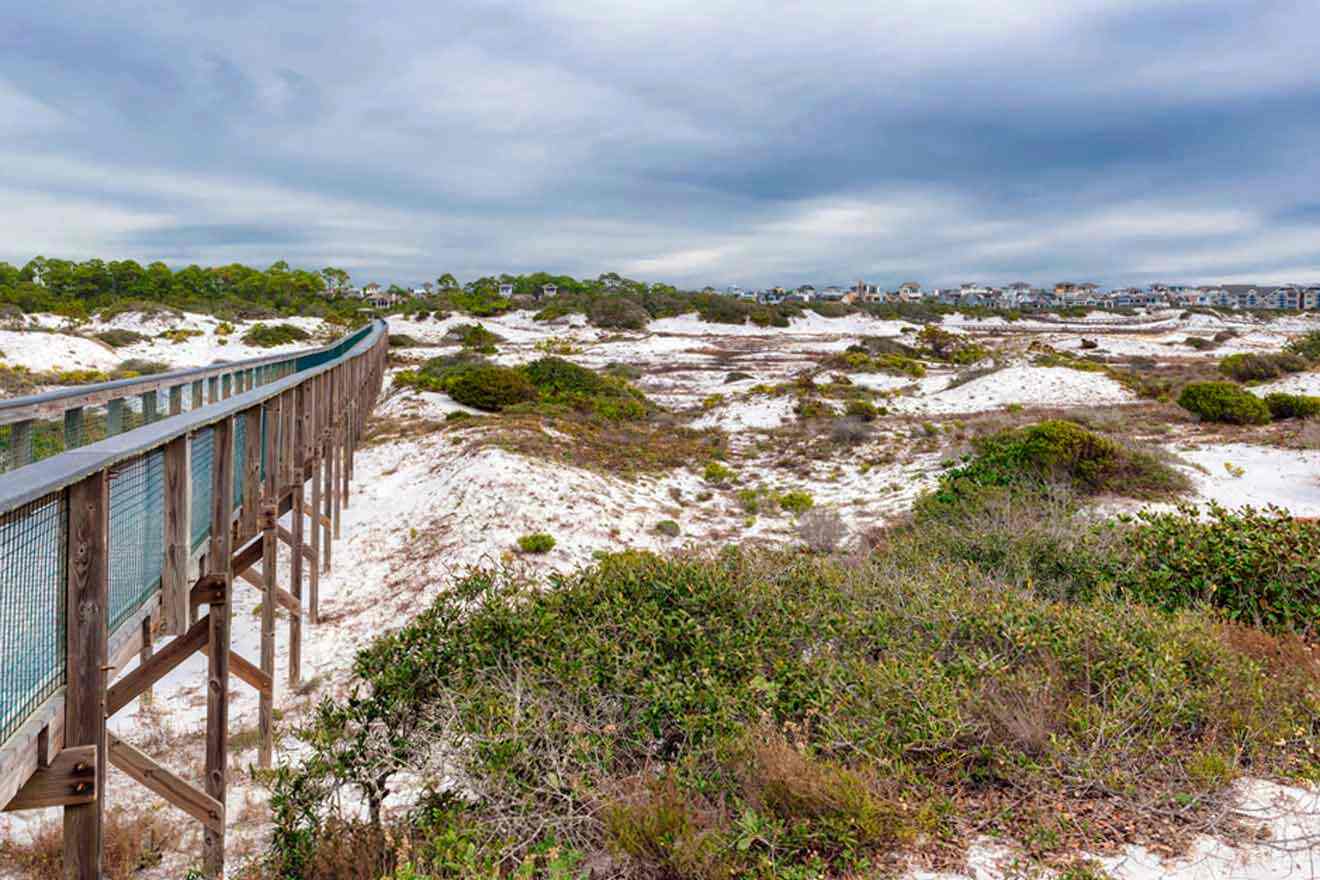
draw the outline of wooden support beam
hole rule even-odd
[[[192,607],[198,607],[202,605],[213,605],[222,604],[227,601],[226,581],[223,576],[214,573],[201,576],[190,591],[190,603]]]
[[[68,488],[66,639],[67,686],[65,701],[65,748],[90,746],[95,754],[95,792],[105,791],[106,671],[108,649],[109,579],[108,533],[109,529],[109,479],[107,471],[99,471]],[[95,802],[65,806],[63,817],[64,843],[64,869],[66,880],[100,880],[103,845],[104,798],[97,798]]]
[[[286,590],[277,586],[274,589],[275,605],[282,607],[291,614],[300,614],[302,610],[299,600],[295,598]],[[260,566],[253,566],[238,577],[259,590],[264,590],[264,573],[265,567],[264,563]]]
[[[260,561],[262,550],[262,540],[259,534],[247,541],[232,557],[232,568],[235,575],[240,575]]]
[[[241,416],[244,420],[244,448],[238,451],[243,470],[241,509],[239,524],[239,539],[244,540],[258,533],[261,458],[262,454],[261,433],[262,412],[260,407],[253,407]]]
[[[2,809],[8,812],[61,806],[92,805],[98,800],[98,786],[97,747],[93,744],[62,749],[47,765],[39,768]]]
[[[33,420],[23,420],[11,424],[10,433],[11,467],[16,468],[31,463],[33,459]]]
[[[183,385],[175,385],[170,388],[168,392],[168,409],[170,415],[177,415],[183,412]]]
[[[167,802],[201,822],[209,830],[216,833],[223,833],[225,817],[224,805],[162,766],[153,759],[125,741],[111,734],[109,738],[109,758],[112,763],[132,779],[155,793]]]
[[[191,506],[191,444],[187,435],[172,439],[164,448],[164,540],[165,556],[162,574],[162,632],[178,636],[186,630],[190,614],[188,573],[190,542]]]
[[[155,652],[149,661],[142,663],[111,686],[107,692],[106,703],[107,718],[115,715],[137,696],[162,678],[194,653],[206,646],[209,636],[209,615],[192,625],[184,635],[175,638],[159,651]]]
[[[224,805],[227,786],[229,693],[232,605],[232,540],[233,482],[235,462],[235,422],[232,416],[214,424],[212,503],[208,563],[212,567],[206,574],[220,578],[222,585],[221,601],[211,603],[208,645],[207,731],[205,758],[205,793],[219,803]],[[222,822],[218,827],[205,827],[203,833],[203,874],[213,880],[222,880],[225,872],[225,828]]]
[[[84,421],[84,411],[82,407],[75,407],[65,411],[63,417],[65,449],[73,449],[82,445],[84,439],[83,435]]]
[[[295,545],[295,540],[294,533],[288,528],[281,525],[277,527],[277,532],[279,539],[285,543],[291,550]],[[315,564],[316,560],[316,556],[310,547],[304,544],[302,548],[302,554],[303,558]]]
[[[261,738],[259,757],[259,766],[267,768],[271,765],[273,754],[273,683],[275,668],[275,640],[276,632],[274,603],[280,593],[285,593],[276,585],[277,553],[276,525],[278,505],[268,502],[263,507],[261,520],[262,536],[262,577],[259,585],[263,591],[261,626],[260,668],[272,681],[271,691],[260,694],[258,727]],[[299,614],[301,609],[293,608],[290,613]],[[290,594],[289,599],[297,604]]]
[[[238,654],[231,650],[229,658],[232,672],[235,676],[255,689],[261,694],[272,694],[272,678],[255,665]]]
[[[151,615],[148,613],[142,620],[140,626],[140,635],[141,645],[139,649],[139,666],[149,663],[154,654],[154,646],[153,631]],[[152,705],[153,700],[153,693],[151,687],[147,686],[141,693],[141,701],[144,706]]]

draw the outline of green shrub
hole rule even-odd
[[[779,494],[776,499],[779,506],[783,509],[792,513],[800,515],[814,506],[814,499],[810,493],[804,490],[792,490],[787,492]]]
[[[587,311],[588,319],[592,324],[600,328],[613,329],[643,330],[651,320],[650,314],[638,303],[625,297],[602,297],[593,302]]]
[[[1304,358],[1310,362],[1320,361],[1320,330],[1311,331],[1304,335],[1293,339],[1285,347],[1285,351]]]
[[[388,337],[388,345],[392,348],[408,348],[419,347],[422,343],[414,337],[407,334],[391,333]]]
[[[1170,610],[1202,603],[1221,609],[1232,620],[1281,631],[1292,630],[1311,640],[1320,632],[1320,523],[1295,519],[1279,508],[1227,510],[1212,502],[1206,519],[1196,507],[1182,505],[1177,513],[1141,512],[1132,527],[1121,532],[1129,557],[1118,573],[1118,587],[1144,601]]]
[[[243,343],[251,346],[267,348],[305,341],[311,338],[310,333],[294,325],[288,324],[278,324],[270,325],[259,323],[254,325],[245,332],[242,338]]]
[[[1269,410],[1271,417],[1276,420],[1299,418],[1305,419],[1320,416],[1320,397],[1314,396],[1279,393],[1270,393],[1264,399],[1265,403]]]
[[[519,370],[492,364],[478,364],[457,370],[443,381],[443,389],[456,401],[479,410],[495,412],[516,404],[533,400],[537,397],[536,389]]]
[[[111,373],[111,379],[133,378],[140,376],[159,374],[170,370],[171,366],[165,362],[155,361],[139,358],[130,358],[121,362]]]
[[[1157,458],[1153,453],[1128,447],[1111,438],[1092,432],[1070,421],[1052,420],[975,439],[974,454],[960,466],[943,474],[938,489],[918,505],[920,515],[931,516],[933,506],[958,504],[987,486],[1038,490],[1047,485],[1062,485],[1085,495],[1109,492],[1140,498],[1155,498],[1171,496],[1189,487],[1188,479]]]
[[[95,334],[95,338],[114,348],[125,347],[146,341],[149,337],[139,332],[120,328],[111,328]]]
[[[859,398],[854,398],[849,400],[845,404],[845,415],[851,417],[857,418],[867,422],[873,421],[881,412],[871,401]]]
[[[678,523],[672,520],[661,520],[655,524],[653,530],[657,533],[673,538],[678,537],[681,532]]]
[[[1306,361],[1298,355],[1286,352],[1272,354],[1242,353],[1227,356],[1219,362],[1219,371],[1227,376],[1240,382],[1261,381],[1277,378],[1287,373],[1304,371],[1307,367]]]
[[[496,343],[503,341],[502,337],[490,331],[480,323],[458,325],[450,329],[445,335],[446,340],[457,341],[464,349],[485,354],[492,354],[496,352]]]
[[[1267,424],[1270,420],[1270,410],[1264,401],[1235,384],[1228,382],[1193,382],[1184,387],[1177,400],[1179,406],[1206,421],[1246,425]]]
[[[706,482],[716,485],[723,485],[733,480],[735,476],[734,471],[719,461],[712,460],[705,465],[703,477]]]
[[[1218,346],[1218,341],[1203,337],[1188,336],[1184,341],[1184,344],[1199,351],[1203,351],[1212,350]]]
[[[554,537],[545,533],[534,533],[520,536],[516,541],[521,552],[528,554],[540,554],[547,553],[555,547],[556,541]]]
[[[519,864],[548,845],[588,854],[622,877],[874,877],[876,864],[902,864],[905,853],[985,835],[1022,840],[1040,828],[1040,813],[1086,815],[1102,799],[1106,822],[1068,825],[1070,848],[1146,840],[1174,804],[1188,823],[1213,816],[1239,766],[1256,775],[1306,775],[1319,713],[1311,671],[1273,658],[1268,643],[1256,655],[1228,640],[1212,617],[1192,611],[1173,614],[1106,597],[1085,604],[1044,599],[1012,582],[901,552],[859,565],[820,556],[732,551],[716,557],[666,559],[638,552],[605,557],[591,568],[546,584],[475,571],[414,619],[358,653],[348,694],[321,703],[301,731],[296,760],[271,775],[274,828],[270,870],[279,877],[306,877],[302,867],[334,853],[361,801],[378,837],[403,841],[418,874],[493,877],[487,866]],[[380,805],[405,769],[414,788],[465,779],[463,794],[425,796],[397,825],[383,826]],[[1008,792],[1022,808],[1000,809]]]
[[[952,332],[934,324],[927,324],[918,332],[916,339],[922,344],[925,354],[938,360],[958,365],[968,365],[990,357],[990,351],[976,342],[969,336]]]
[[[545,357],[519,368],[537,390],[542,400],[547,403],[567,405],[612,421],[640,420],[646,417],[650,405],[645,397],[625,380],[615,375],[600,374],[558,357]]]
[[[157,338],[165,339],[173,344],[179,344],[189,339],[203,336],[204,332],[199,330],[187,329],[171,329],[160,332]]]

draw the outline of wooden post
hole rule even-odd
[[[233,374],[227,373],[222,375],[221,379],[222,391],[222,399],[227,399],[233,395]]]
[[[307,412],[304,420],[305,472],[311,483],[310,510],[305,510],[310,522],[310,564],[308,568],[308,589],[307,602],[309,622],[313,625],[319,623],[319,594],[321,535],[319,520],[321,505],[321,482],[320,471],[322,460],[320,455],[318,426],[321,416],[320,411],[324,401],[320,376],[307,382]]]
[[[218,377],[212,376],[207,379],[207,403],[216,403],[219,399],[219,386]]]
[[[103,470],[71,486],[68,491],[68,571],[66,626],[67,688],[65,698],[65,747],[94,745],[96,752],[95,784],[96,802],[64,807],[64,876],[73,880],[101,880],[102,835],[105,795],[106,748],[105,733],[105,681],[107,660],[108,584],[109,478]]]
[[[234,457],[234,421],[232,417],[213,424],[213,473],[208,574],[220,577],[223,584],[222,601],[211,603],[209,615],[207,730],[205,791],[223,807],[225,803],[228,747],[229,670],[231,642],[230,626],[232,615],[232,529]],[[225,831],[221,828],[203,827],[203,861],[205,876],[219,880],[224,876]]]
[[[139,665],[144,666],[150,661],[154,653],[152,620],[149,614],[141,621],[141,646],[139,654]],[[153,701],[153,691],[149,685],[140,695],[140,706],[150,706]]]
[[[323,423],[321,440],[322,456],[322,508],[316,512],[322,531],[323,572],[331,572],[332,547],[333,449],[333,425],[335,400],[334,391],[334,372],[330,371],[325,374],[325,403],[323,407]]]
[[[157,399],[157,393],[154,389],[143,393],[141,396],[143,415],[143,424],[149,424],[157,421],[159,417]]]
[[[164,505],[164,535],[165,563],[162,575],[162,629],[166,634],[181,635],[186,631],[190,620],[189,597],[190,585],[188,577],[191,518],[191,492],[190,437],[186,435],[170,440],[164,451],[165,484]]]
[[[107,410],[106,431],[108,437],[124,433],[124,422],[125,402],[123,398],[116,398],[107,402]]]
[[[242,505],[239,527],[240,538],[245,539],[256,534],[259,527],[259,499],[261,495],[260,474],[262,450],[261,439],[261,426],[262,412],[260,407],[253,407],[244,413],[244,449],[240,452],[244,469],[243,482]]]
[[[344,415],[346,394],[345,371],[342,365],[335,369],[335,406],[333,414],[331,449],[332,465],[332,507],[333,537],[338,541],[341,537],[341,514],[343,487],[342,480],[342,434],[345,421]]]
[[[65,449],[72,449],[80,446],[83,436],[84,413],[81,406],[64,411],[64,437]]]
[[[290,592],[300,603],[303,595],[304,487],[305,476],[304,433],[307,406],[306,383],[297,386],[293,392],[290,472],[292,476],[291,547]],[[301,614],[292,614],[291,618],[289,679],[291,685],[297,685],[301,679],[300,661],[301,647]]]
[[[183,385],[176,385],[169,388],[168,403],[169,413],[171,416],[181,414],[183,407]]]
[[[273,749],[273,686],[275,670],[276,576],[278,561],[278,542],[276,532],[279,508],[272,499],[264,504],[261,517],[262,539],[262,583],[263,595],[261,621],[261,642],[260,657],[261,669],[272,681],[272,691],[260,693],[258,726],[261,739],[259,758],[259,767],[270,768],[272,761]]]
[[[13,423],[10,427],[10,438],[11,466],[15,468],[31,463],[33,454],[32,419]]]
[[[203,389],[203,380],[197,380],[192,382],[191,387],[191,393],[192,397],[191,406],[192,411],[202,408],[205,404]]]

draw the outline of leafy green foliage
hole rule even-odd
[[[1299,355],[1287,352],[1277,353],[1242,353],[1230,355],[1222,359],[1219,364],[1219,371],[1232,379],[1242,382],[1267,380],[1277,378],[1287,373],[1304,371],[1307,367],[1307,361]]]
[[[703,477],[706,482],[717,485],[724,485],[730,482],[734,479],[735,475],[734,471],[726,465],[718,461],[712,460],[706,464],[703,473]]]
[[[1265,396],[1264,400],[1272,418],[1278,420],[1297,418],[1305,419],[1320,416],[1320,397],[1314,396],[1279,393],[1272,393]]]
[[[1035,492],[1050,484],[1063,485],[1076,492],[1087,495],[1108,492],[1143,498],[1167,497],[1188,488],[1188,480],[1149,451],[1135,449],[1069,421],[1051,420],[986,436],[974,440],[974,454],[960,466],[943,473],[938,489],[919,505],[918,511],[930,516],[932,506],[956,504],[986,487],[1004,487]]]
[[[1193,382],[1184,387],[1177,401],[1179,406],[1206,421],[1246,425],[1267,424],[1270,420],[1270,410],[1264,401],[1234,383],[1226,382]]]
[[[958,365],[967,365],[975,363],[990,356],[990,351],[976,342],[969,336],[952,332],[934,324],[926,324],[917,334],[917,340],[923,347],[926,355],[935,359]]]
[[[1290,341],[1285,347],[1285,351],[1304,358],[1310,362],[1320,361],[1320,331],[1311,331]]]
[[[114,348],[125,347],[146,341],[149,337],[139,332],[120,328],[111,328],[95,334],[95,338]]]
[[[249,345],[257,347],[272,347],[305,341],[311,338],[311,333],[292,324],[281,324],[269,325],[261,323],[257,323],[247,330],[242,337],[243,342]]]
[[[547,553],[555,547],[556,541],[554,537],[546,533],[534,533],[520,536],[516,541],[521,552],[529,554],[538,554]]]
[[[1282,631],[1293,630],[1310,639],[1320,633],[1320,523],[1299,520],[1276,508],[1261,510],[1246,507],[1232,512],[1212,502],[1206,518],[1195,507],[1181,506],[1177,513],[1142,512],[1136,516],[1136,527],[1122,530],[1128,563],[1118,570],[1117,586],[1145,602],[1172,610],[1202,603],[1222,609],[1233,620]]]
[[[782,509],[795,514],[802,514],[814,506],[814,498],[810,493],[804,490],[791,490],[777,495],[777,503]]]
[[[494,354],[496,350],[496,343],[503,341],[502,337],[478,323],[456,325],[446,333],[446,338],[459,342],[463,349],[485,354]]]
[[[492,364],[475,364],[453,372],[444,380],[444,390],[457,402],[484,411],[497,412],[513,405],[533,400],[537,397],[536,389],[520,370]]]
[[[645,418],[651,407],[644,395],[625,380],[613,374],[595,372],[558,357],[544,357],[519,368],[528,380],[537,390],[543,403],[563,405],[612,421],[639,420]]]
[[[956,845],[974,832],[1020,837],[1024,813],[1100,809],[1119,821],[1081,825],[1079,846],[1142,834],[1149,820],[1176,807],[1188,820],[1211,808],[1239,765],[1258,773],[1311,773],[1304,745],[1320,718],[1311,670],[1263,661],[1227,640],[1209,615],[1167,612],[1101,596],[1083,603],[1044,599],[1012,582],[901,544],[870,565],[815,556],[730,551],[717,557],[664,559],[636,552],[607,557],[589,569],[544,585],[476,571],[407,625],[359,653],[349,696],[322,704],[305,732],[298,766],[275,773],[273,869],[297,879],[339,839],[338,805],[365,799],[373,823],[400,770],[425,783],[462,777],[467,796],[425,796],[388,837],[409,839],[409,870],[447,876],[489,876],[559,847],[583,856],[611,854],[625,876],[687,878],[868,876],[908,846]],[[1013,791],[1014,810],[995,809],[995,792]],[[318,876],[376,877],[398,866],[388,862],[367,873]]]
[[[681,532],[680,526],[676,521],[666,519],[656,523],[654,527],[654,531],[668,537],[675,538],[679,536]]]

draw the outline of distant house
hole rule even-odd
[[[543,284],[536,298],[538,299],[547,299],[557,297],[558,293],[558,288],[556,284]]]
[[[514,285],[510,283],[499,284],[498,291],[499,296],[506,298],[513,296],[514,292]]]
[[[900,285],[897,291],[897,295],[900,301],[909,302],[919,301],[923,296],[922,288],[920,282],[908,281]]]

